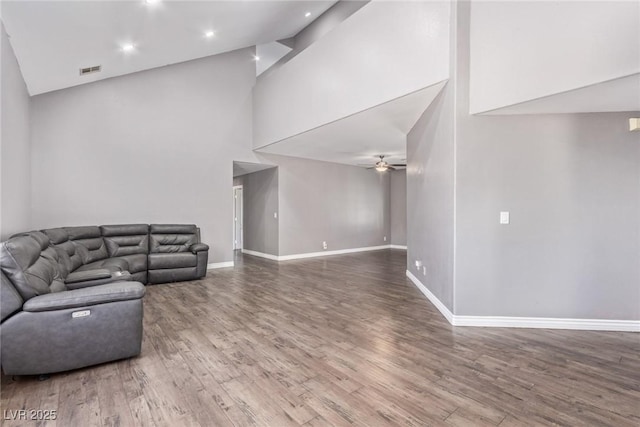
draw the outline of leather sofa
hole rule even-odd
[[[73,273],[87,271],[128,272],[133,280],[145,283],[159,283],[194,280],[204,277],[206,273],[209,246],[200,242],[200,233],[197,226],[190,224],[128,224],[120,225],[84,226],[56,228],[41,230],[50,240],[52,245],[59,253],[66,270]]]
[[[142,337],[142,298],[144,294],[144,283],[159,283],[197,279],[206,276],[209,246],[200,242],[199,229],[194,225],[158,224],[130,224],[55,228],[18,234],[0,245],[1,288],[0,301],[0,363],[5,374],[30,375],[59,372],[139,355]]]
[[[59,253],[50,243],[49,239],[43,232],[31,232],[14,237],[0,245],[1,276],[0,281],[0,362],[5,375],[31,375],[55,373],[134,356],[140,353],[142,337],[142,301],[145,291],[144,285],[138,282],[113,280],[112,282],[89,286],[90,281],[73,281],[85,285],[73,289],[69,288],[65,282],[72,273],[65,275]]]

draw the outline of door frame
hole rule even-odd
[[[236,198],[238,193],[237,190],[241,190],[241,194],[243,197],[243,189],[243,185],[234,185],[232,193],[233,211],[232,224],[233,228],[232,241],[234,250],[242,249],[243,247],[244,232],[243,228],[244,226],[243,222],[243,218],[244,204],[242,196],[240,200],[240,243],[237,242],[236,237],[236,231],[238,218],[238,214],[236,211]]]

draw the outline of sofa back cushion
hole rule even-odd
[[[1,271],[11,282],[20,295],[25,301],[35,296],[53,292],[61,291],[66,289],[60,274],[58,264],[58,253],[50,244],[48,237],[43,232],[30,232],[12,238],[0,245],[0,259]]]
[[[54,228],[42,230],[43,233],[48,236],[51,242],[58,253],[59,259],[60,274],[64,278],[66,278],[68,274],[83,265],[83,260],[75,244],[69,240],[69,236],[66,230],[62,228]]]
[[[77,227],[64,227],[64,230],[69,234],[69,240],[77,245],[77,249],[82,259],[83,264],[86,264],[104,259],[108,257],[108,252],[100,231],[100,228],[96,226],[81,226]]]
[[[187,252],[192,244],[199,242],[198,235],[198,230],[196,226],[191,224],[150,224],[150,253],[164,253]]]
[[[148,254],[149,250],[149,226],[146,224],[129,224],[127,225],[107,225],[100,226],[100,228],[109,256],[114,257],[138,254]]]
[[[1,321],[22,308],[23,300],[6,275],[1,271],[0,286],[0,315]]]

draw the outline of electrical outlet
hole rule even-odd
[[[387,236],[384,236],[383,241],[387,242],[385,241],[387,241]]]
[[[422,266],[422,261],[419,260],[415,260],[415,266],[419,271]]]
[[[426,276],[426,266],[424,266],[422,267],[423,275]]]
[[[324,250],[326,250],[328,247],[327,242],[325,241],[323,241],[322,244]]]
[[[277,216],[277,212],[274,212],[274,219],[277,219],[278,215]]]

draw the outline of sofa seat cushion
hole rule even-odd
[[[84,265],[80,267],[74,271],[85,271],[90,270],[105,269],[111,272],[122,271],[129,271],[129,266],[126,260],[122,259],[114,258],[108,258],[106,259],[92,262]]]
[[[59,310],[74,308],[85,307],[121,301],[140,299],[145,295],[145,287],[140,283],[136,282],[122,281],[97,286],[38,296],[31,299],[24,304],[23,310],[27,312],[35,312]]]
[[[147,272],[147,254],[134,254],[132,255],[121,256],[110,258],[113,260],[117,261],[121,260],[126,262],[128,265],[127,271],[131,272],[129,273]]]
[[[176,268],[195,267],[197,264],[197,255],[190,252],[181,252],[179,253],[165,253],[149,254],[148,258],[149,266],[149,270],[160,269],[169,269]]]

